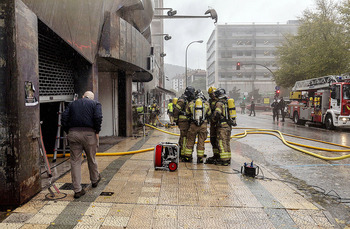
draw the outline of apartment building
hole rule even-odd
[[[286,37],[287,34],[296,34],[298,27],[298,20],[289,21],[285,24],[278,23],[272,24],[227,24],[217,25],[215,29],[212,33],[207,43],[207,88],[211,86],[220,87],[229,91],[235,86],[242,94],[246,92],[248,93],[259,88],[259,93],[265,96],[273,95],[276,85],[274,81],[273,72],[278,69],[276,62],[276,49]],[[238,62],[241,63],[240,70],[235,69]]]

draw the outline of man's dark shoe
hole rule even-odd
[[[76,192],[74,195],[74,198],[77,199],[84,195],[86,194],[84,193],[86,193],[84,189],[83,188],[80,192]]]
[[[197,163],[203,163],[203,158],[197,158]]]
[[[184,157],[184,162],[192,162],[192,157]]]
[[[92,187],[95,188],[97,187],[99,182],[100,182],[101,178],[101,175],[99,175],[99,177],[97,181],[93,183],[92,182]]]

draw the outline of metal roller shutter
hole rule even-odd
[[[56,34],[46,26],[46,25],[39,21],[38,31],[39,33],[39,85],[40,103],[72,100],[74,93],[74,77],[76,73],[73,64],[73,59],[75,54],[72,48],[66,43]]]

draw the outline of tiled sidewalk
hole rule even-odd
[[[148,152],[124,156],[110,156],[98,157],[99,168],[103,178],[98,187],[93,189],[89,183],[88,175],[83,176],[83,183],[87,184],[87,194],[79,199],[73,199],[73,190],[62,190],[72,182],[69,173],[55,183],[67,196],[61,199],[53,200],[47,199],[48,191],[44,190],[29,202],[23,206],[16,209],[0,224],[0,228],[139,228],[260,228],[335,228],[334,221],[325,211],[302,196],[297,190],[280,181],[262,180],[243,176],[232,169],[249,160],[233,153],[231,167],[227,167],[189,163],[180,163],[178,170],[173,172],[154,170],[153,165],[154,152]],[[120,152],[142,148],[150,148],[163,141],[176,142],[178,137],[154,131],[146,140],[129,138],[115,145],[109,152]],[[268,168],[262,168],[266,177],[279,178],[268,172]],[[83,174],[88,174],[86,162],[83,166]],[[206,152],[209,156],[211,147],[208,143]],[[105,193],[112,196],[101,195]]]

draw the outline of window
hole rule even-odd
[[[344,85],[343,88],[343,99],[348,99],[346,100],[350,99],[350,85]]]

